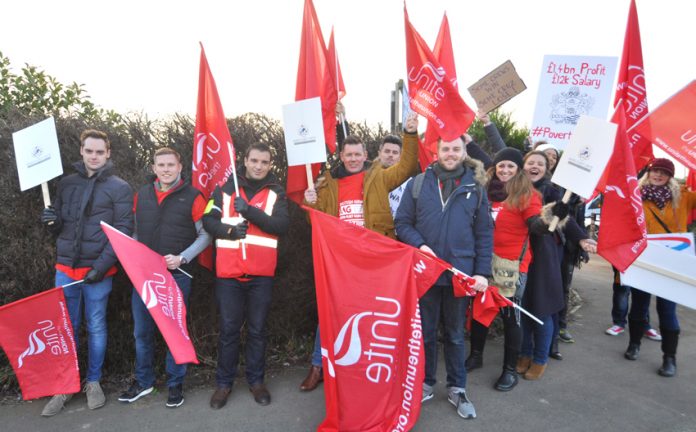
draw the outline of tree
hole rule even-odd
[[[524,143],[529,134],[529,130],[525,127],[520,128],[515,121],[511,120],[511,114],[507,112],[503,112],[497,109],[489,113],[490,119],[497,127],[505,143],[510,147],[514,147],[524,152]],[[486,151],[490,153],[491,149],[490,145],[487,141],[482,122],[476,119],[468,131],[468,132],[477,143]]]

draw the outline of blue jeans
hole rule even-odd
[[[660,297],[656,297],[656,308],[658,315],[660,329],[679,331],[680,327],[676,314],[676,304],[673,302]],[[639,321],[645,319],[650,304],[651,294],[632,287],[633,301],[629,315],[629,320],[634,321]]]
[[[428,290],[419,301],[422,323],[425,352],[425,384],[432,386],[436,383],[437,359],[438,353],[437,334],[441,313],[444,327],[444,352],[447,375],[447,387],[465,388],[467,376],[464,362],[467,355],[467,351],[464,337],[465,313],[469,301],[469,297],[454,297],[452,285],[435,285]]]
[[[549,352],[554,332],[554,323],[551,315],[541,316],[537,316],[544,324],[540,325],[525,315],[522,318],[522,344],[520,354],[523,357],[531,357],[536,364],[545,365],[548,361]]]
[[[321,343],[319,326],[317,326],[315,338],[314,349],[312,354],[311,365],[321,367],[322,365]]]
[[[132,296],[132,311],[134,323],[134,331],[136,355],[135,378],[141,387],[146,388],[153,386],[155,382],[154,359],[154,337],[156,324],[137,291],[133,287]],[[167,386],[172,387],[183,383],[187,368],[186,364],[177,365],[171,353],[167,348],[166,361],[166,370],[168,377]],[[191,278],[175,270],[172,274],[183,295],[186,308],[188,312],[189,299],[191,288]]]
[[[246,282],[228,278],[216,278],[215,290],[220,316],[220,330],[218,350],[218,364],[216,378],[218,387],[231,387],[236,376],[239,361],[241,326],[246,322],[247,334],[245,350],[246,378],[249,386],[264,383],[266,339],[266,319],[271,301],[273,277],[257,276]]]
[[[102,281],[92,284],[86,284],[82,283],[63,288],[67,306],[73,330],[76,347],[79,347],[78,335],[82,317],[82,305],[84,300],[84,313],[87,331],[88,363],[86,378],[88,382],[100,381],[107,345],[107,326],[106,313],[108,298],[112,288],[112,277],[106,277]],[[55,286],[66,285],[75,281],[57,269],[55,279]]]

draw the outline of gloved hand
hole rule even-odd
[[[249,209],[249,206],[247,202],[241,197],[236,197],[234,201],[234,207],[235,211],[241,214],[245,214]]]
[[[83,281],[83,283],[87,284],[91,284],[99,282],[103,280],[104,276],[104,274],[98,270],[94,268],[91,268],[85,277]]]
[[[54,207],[50,206],[48,207],[43,209],[41,217],[41,221],[44,225],[51,226],[49,225],[54,225],[58,219],[58,215]]]
[[[237,225],[232,226],[228,231],[228,238],[232,240],[237,240],[245,238],[247,234],[248,227],[248,223],[249,222],[245,221]]]
[[[560,201],[556,201],[551,211],[553,216],[557,216],[560,220],[562,220],[568,216],[570,209],[569,205],[559,200]]]

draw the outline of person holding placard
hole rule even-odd
[[[339,156],[342,163],[331,171],[325,173],[316,190],[312,187],[306,190],[304,196],[306,205],[336,217],[344,221],[358,225],[392,238],[396,238],[388,193],[403,183],[415,172],[417,167],[418,125],[417,114],[409,114],[404,130],[402,152],[398,161],[386,169],[380,161],[367,162],[367,151],[363,142],[355,136],[345,137]],[[315,337],[315,345],[308,374],[299,387],[301,391],[313,391],[323,380],[320,338],[317,326],[317,333]]]
[[[135,233],[138,240],[164,257],[168,268],[182,293],[185,305],[188,310],[191,285],[192,260],[210,244],[210,235],[204,230],[202,220],[206,204],[201,192],[181,177],[182,166],[180,154],[171,148],[163,147],[155,152],[152,169],[155,175],[149,178],[148,183],[141,187],[135,197],[134,209],[136,225]],[[151,393],[154,389],[155,378],[154,361],[154,345],[155,323],[143,300],[134,287],[131,304],[133,316],[136,358],[135,365],[135,378],[130,387],[119,396],[119,402],[131,403]],[[183,383],[187,368],[186,364],[176,364],[168,348],[166,356],[166,363],[168,394],[166,407],[175,408],[184,404]]]
[[[235,194],[235,180],[231,175],[224,185],[216,187],[208,203],[203,218],[203,226],[215,239],[216,265],[215,291],[220,317],[220,328],[216,380],[217,386],[210,400],[211,409],[221,409],[226,403],[236,376],[239,361],[241,333],[242,326],[246,323],[245,366],[247,383],[255,401],[264,406],[271,403],[271,395],[265,385],[266,320],[272,297],[273,278],[276,270],[278,237],[286,233],[290,222],[287,198],[284,190],[271,170],[272,163],[270,146],[262,143],[256,143],[249,146],[244,157],[244,165],[238,169],[239,195]]]
[[[642,199],[647,231],[650,234],[677,233],[687,231],[687,215],[696,207],[696,192],[689,191],[686,187],[681,187],[674,177],[674,162],[665,158],[656,158],[647,167],[647,172],[638,180]],[[672,377],[677,373],[676,354],[679,338],[680,328],[676,312],[676,303],[660,297],[656,297],[656,305],[662,337],[661,346],[663,354],[663,362],[657,373],[665,377]],[[629,314],[629,327],[630,341],[624,357],[629,360],[637,360],[646,323],[645,319],[649,307],[651,294],[632,287],[633,302]]]
[[[60,179],[54,205],[43,210],[41,221],[57,238],[57,256],[55,286],[61,286],[80,281],[82,282],[63,288],[74,333],[76,347],[84,307],[84,315],[87,327],[88,358],[85,391],[89,409],[101,408],[106,401],[100,382],[107,344],[107,330],[106,311],[108,298],[112,288],[112,277],[116,272],[117,258],[100,225],[102,220],[127,235],[131,235],[133,230],[133,193],[129,184],[114,174],[114,167],[110,160],[110,144],[107,134],[96,130],[85,130],[80,137],[80,153],[83,159],[73,165],[77,172]],[[42,411],[42,416],[52,416],[59,413],[73,395],[54,395]]]

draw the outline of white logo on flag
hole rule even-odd
[[[42,329],[37,329],[29,335],[28,342],[29,346],[18,358],[18,366],[20,369],[23,365],[23,359],[28,356],[40,354],[45,350],[46,346],[44,342],[37,335]]]
[[[162,275],[154,272],[154,276],[159,278],[162,280],[146,280],[143,284],[141,292],[141,297],[146,306],[147,309],[150,309],[154,307],[158,304],[157,294],[156,290],[164,287],[164,283],[166,282],[166,278]]]

